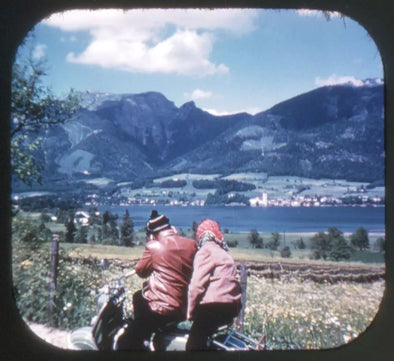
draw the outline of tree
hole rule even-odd
[[[248,237],[249,242],[253,248],[262,248],[263,246],[263,239],[260,235],[258,231],[256,229],[252,229],[249,234]]]
[[[356,247],[358,247],[360,251],[361,251],[365,250],[369,248],[369,240],[368,231],[363,227],[359,227],[350,237],[351,244]]]
[[[316,234],[311,238],[311,249],[315,251],[314,256],[314,258],[318,258],[322,257],[323,259],[327,258],[331,250],[332,246],[330,237],[326,233],[322,232],[320,232]]]
[[[97,214],[98,214],[98,211],[97,207],[93,206],[88,209],[89,216],[89,224],[92,225],[99,225],[101,224],[101,220]]]
[[[132,219],[129,215],[128,209],[127,211],[126,209],[124,216],[123,221],[120,227],[120,236],[121,244],[125,246],[130,247],[134,245],[133,243],[134,233],[134,224]]]
[[[314,259],[318,259],[321,257],[324,259],[330,258],[331,259],[337,261],[341,259],[349,259],[351,252],[351,247],[347,243],[343,235],[342,231],[335,227],[329,227],[327,233],[320,232],[314,235],[311,239],[311,249],[313,250],[312,257]]]
[[[192,224],[193,238],[196,238],[196,234],[198,226],[198,223],[195,221],[194,220]]]
[[[67,223],[66,226],[66,230],[65,241],[69,243],[73,243],[74,241],[75,232],[77,231],[77,230],[74,223],[74,219],[72,216]]]
[[[74,241],[77,243],[87,243],[88,241],[88,226],[85,226],[83,225],[79,227],[75,233]]]
[[[42,145],[42,139],[39,134],[51,125],[61,123],[69,119],[74,115],[78,108],[78,98],[72,90],[64,100],[60,101],[53,95],[50,89],[42,84],[43,77],[46,75],[43,62],[34,58],[31,52],[25,57],[26,49],[20,49],[17,55],[17,60],[13,67],[12,74],[11,93],[11,166],[13,175],[26,184],[31,185],[35,182],[42,184],[41,173],[43,167],[36,158],[36,153]]]
[[[280,234],[277,232],[272,232],[271,234],[271,238],[267,245],[268,248],[272,250],[278,250],[278,248],[280,244]]]
[[[103,215],[103,221],[102,232],[103,240],[108,240],[105,242],[107,243],[116,244],[116,242],[119,238],[119,231],[117,227],[116,221],[118,217],[118,215],[117,214],[113,214],[109,211],[105,211]],[[111,239],[109,243],[108,239]]]
[[[300,249],[305,249],[306,247],[305,242],[304,242],[302,237],[300,237],[300,238],[296,240],[293,242],[292,243],[297,250],[297,248]]]
[[[227,243],[228,247],[232,248],[236,248],[238,245],[238,241],[236,240],[228,240]]]
[[[343,232],[338,229],[335,227],[330,227],[328,230],[328,236],[330,239],[332,249],[331,250],[330,255],[329,255],[332,260],[337,261],[341,260],[342,259],[349,259],[351,254],[351,248],[346,241],[343,235]]]

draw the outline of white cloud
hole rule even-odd
[[[221,111],[214,109],[207,108],[203,108],[203,110],[213,115],[218,116],[224,116],[234,114],[234,113],[227,111]]]
[[[343,84],[347,84],[355,86],[363,86],[364,82],[352,76],[337,76],[336,74],[332,74],[331,76],[325,79],[318,77],[315,80],[315,84],[319,86],[329,86]]]
[[[185,93],[184,95],[187,99],[196,100],[209,98],[212,96],[212,92],[199,89],[195,89],[192,93]]]
[[[297,13],[302,16],[309,16],[320,17],[325,15],[323,11],[319,10],[305,9],[301,9],[297,10]],[[326,14],[331,18],[341,17],[341,13],[334,11],[327,11]]]
[[[40,59],[44,57],[45,55],[47,46],[44,44],[38,44],[34,49],[32,55],[34,59]]]
[[[214,30],[225,30],[237,35],[241,35],[254,30],[254,22],[258,12],[254,10],[204,10],[188,9],[166,10],[162,9],[150,10],[133,10],[127,11],[111,9],[95,11],[76,10],[55,14],[45,20],[44,24],[69,32],[82,31],[89,31],[92,40],[85,50],[80,54],[70,53],[67,58],[70,62],[85,64],[90,64],[133,72],[151,72],[184,74],[201,76],[226,73],[230,70],[225,64],[216,64],[209,60],[215,41]]]
[[[228,111],[224,110],[221,111],[216,109],[208,108],[204,108],[203,110],[210,113],[211,114],[217,116],[223,116],[241,113],[247,113],[253,115],[254,115],[262,111],[262,109],[258,108],[251,108],[240,110]]]

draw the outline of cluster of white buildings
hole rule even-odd
[[[262,192],[260,196],[249,198],[249,204],[253,207],[309,207],[332,206],[338,206],[343,205],[344,201],[340,198],[331,196],[314,196],[290,193],[285,196],[270,196],[268,192]],[[119,205],[127,206],[134,205],[149,205],[153,206],[160,204],[171,206],[205,206],[205,199],[196,199],[195,194],[188,194],[184,193],[170,197],[167,192],[162,191],[161,193],[144,194],[128,197],[125,194],[120,201]],[[357,205],[378,205],[383,203],[384,198],[375,193],[370,195],[350,192],[343,195],[353,196],[356,200]],[[77,215],[77,223],[82,224],[86,223],[88,218],[86,214]],[[90,202],[87,202],[86,205],[97,205],[98,199],[91,197]],[[232,193],[228,194],[229,200],[236,195]],[[113,203],[114,199],[109,198],[105,200]],[[235,202],[229,205],[236,205]]]
[[[343,201],[339,198],[323,196],[319,197],[317,196],[313,197],[309,196],[293,196],[289,198],[278,198],[268,199],[268,194],[263,192],[262,196],[257,197],[249,199],[251,207],[266,207],[270,206],[277,207],[318,207],[328,205],[342,205]],[[371,198],[367,196],[361,196],[360,201],[361,205],[366,204],[381,204],[383,200],[381,197],[375,196]]]

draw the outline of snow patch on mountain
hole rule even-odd
[[[72,147],[76,146],[77,145],[92,134],[96,134],[102,130],[98,129],[92,129],[89,127],[77,121],[70,121],[63,124],[63,127],[67,133],[69,140],[71,143]]]
[[[71,153],[63,156],[59,161],[59,172],[66,174],[79,173],[89,173],[94,169],[91,169],[91,162],[94,157],[94,154],[80,149],[77,149]]]

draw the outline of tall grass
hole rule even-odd
[[[270,280],[251,276],[248,280],[244,330],[248,334],[258,339],[265,334],[267,349],[324,349],[336,347],[345,344],[355,338],[367,328],[378,311],[384,288],[384,281],[362,284],[344,283],[330,284],[326,283],[318,284],[311,281],[302,282],[294,277],[281,280]]]
[[[283,275],[278,279],[265,279],[252,274],[248,277],[244,330],[246,334],[258,339],[265,334],[268,349],[322,349],[331,348],[345,344],[355,338],[367,328],[378,311],[385,285],[383,281],[364,283],[315,283],[311,281],[303,281],[295,273]],[[143,246],[130,249],[109,246],[69,245],[62,244],[58,279],[59,327],[69,328],[87,325],[94,312],[94,303],[97,296],[97,290],[109,280],[118,277],[128,271],[131,266],[130,259],[137,260],[143,252]],[[17,305],[24,318],[41,323],[49,322],[50,318],[47,312],[48,288],[46,283],[49,267],[49,244],[43,244],[33,251],[22,244],[15,243],[13,251],[13,264],[14,286],[17,296]],[[143,280],[134,275],[125,281],[127,296],[126,310],[128,314],[132,314],[132,294],[142,287]],[[101,267],[99,262],[104,257],[111,260],[108,268]],[[243,257],[250,258],[253,251],[256,256],[256,250],[238,250],[243,252],[250,251]],[[97,263],[90,264],[83,261],[87,258],[95,258]]]

